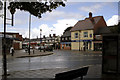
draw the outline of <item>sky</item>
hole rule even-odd
[[[103,16],[108,26],[115,25],[118,23],[118,1],[114,2],[111,0],[111,2],[79,2],[74,2],[71,0],[70,2],[66,2],[66,6],[64,7],[61,6],[51,12],[49,12],[42,14],[42,18],[39,18],[32,15],[31,18],[31,38],[35,38],[40,37],[40,29],[42,29],[42,37],[43,35],[48,36],[50,34],[55,34],[61,36],[66,28],[72,26],[74,26],[79,20],[83,20],[87,17],[89,16],[89,12],[92,12],[93,16]],[[17,10],[14,16],[14,25],[15,26],[7,25],[7,32],[15,32],[20,33],[25,39],[25,37],[29,37],[29,16],[30,14],[28,12]],[[0,32],[3,31],[3,20],[0,16]],[[11,18],[11,16],[8,10],[7,11],[7,17],[10,18]],[[0,11],[0,13],[1,15],[3,11]],[[8,24],[9,23],[11,22],[7,20]]]

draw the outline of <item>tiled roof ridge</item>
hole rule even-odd
[[[80,20],[77,22],[81,21],[85,21],[87,19],[91,19],[88,17],[83,20]],[[95,16],[91,18],[103,17],[104,16]]]
[[[83,20],[80,20],[76,23],[84,21],[87,19],[91,19],[88,17]],[[102,17],[104,16],[94,16],[96,17],[91,17],[93,18]]]
[[[91,22],[93,18],[95,21],[98,17],[100,21],[100,18],[103,18],[103,16],[95,16],[90,18],[88,17],[83,20],[79,20],[70,31],[76,31],[78,29],[76,28],[75,30],[76,25],[77,27],[79,23],[83,23],[87,21],[87,23],[89,19]],[[98,20],[96,23],[92,23],[91,25],[93,26],[99,22]],[[88,27],[88,29],[89,29],[89,28]]]

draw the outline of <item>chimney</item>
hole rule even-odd
[[[51,34],[49,34],[49,37],[51,37]]]
[[[94,25],[95,23],[94,18],[92,16],[92,12],[89,12],[89,18]]]
[[[89,18],[92,18],[92,12],[89,12]]]
[[[42,37],[45,38],[45,35]]]
[[[57,36],[55,35],[57,34],[53,34],[53,37]]]

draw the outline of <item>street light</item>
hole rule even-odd
[[[40,44],[41,42],[41,41],[42,29],[40,29]]]
[[[6,53],[6,1],[4,1],[4,32],[3,45],[3,71],[4,69],[3,78],[6,79],[7,77],[7,66]]]
[[[31,13],[29,16],[29,56],[30,54],[30,34],[31,22]]]
[[[41,50],[41,40],[42,42],[41,37],[42,33],[42,29],[40,29],[40,52]]]

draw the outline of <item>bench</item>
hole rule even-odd
[[[61,73],[57,73],[55,76],[55,80],[71,80],[75,79],[79,77],[81,77],[81,80],[83,80],[83,76],[87,75],[88,69],[90,67],[83,67],[79,69],[78,69],[65,72]]]

